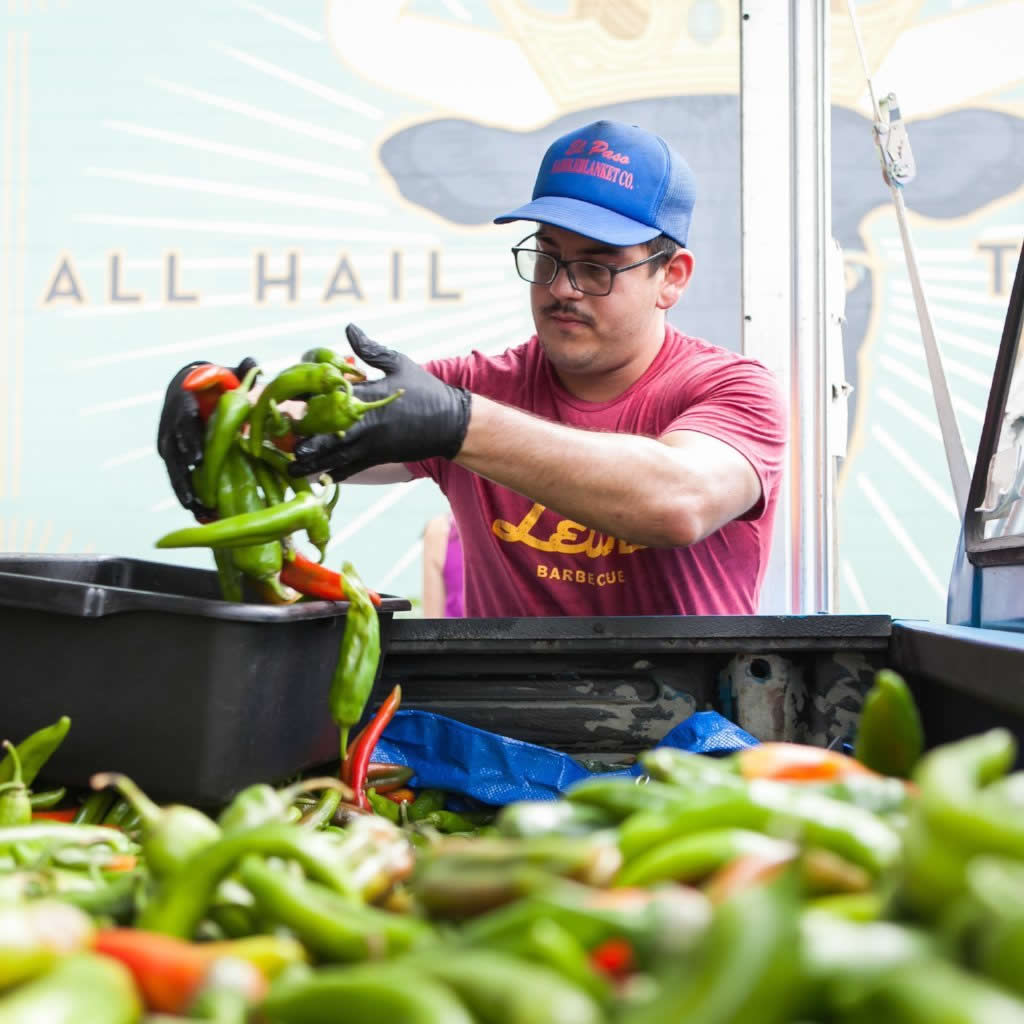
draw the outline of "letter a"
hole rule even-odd
[[[63,299],[70,299],[80,304],[87,301],[82,290],[73,267],[72,257],[64,256],[51,279],[43,301],[43,306],[48,305]]]

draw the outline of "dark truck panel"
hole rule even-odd
[[[480,620],[394,620],[374,704],[397,682],[403,685],[403,706],[438,712],[484,729],[581,755],[615,757],[643,750],[695,710],[717,709],[762,739],[787,739],[837,746],[853,738],[861,700],[876,669],[889,665],[905,675],[918,698],[931,744],[1002,724],[1024,736],[1024,638],[1011,633],[892,620],[887,616],[775,616]]]

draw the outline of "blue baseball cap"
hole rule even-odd
[[[609,245],[626,246],[647,242],[663,233],[685,248],[695,199],[696,181],[688,163],[660,137],[641,128],[614,121],[602,120],[586,125],[559,138],[547,149],[538,173],[531,202],[494,219],[498,225],[518,220],[531,220],[560,227]]]

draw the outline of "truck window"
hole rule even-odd
[[[1024,348],[1020,344],[1022,312],[1024,297],[1024,256],[1018,266],[995,370],[986,419],[979,446],[967,521],[968,553],[975,564],[993,564],[1024,561]]]

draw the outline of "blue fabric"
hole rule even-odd
[[[374,750],[373,761],[409,765],[416,772],[410,784],[420,788],[435,788],[497,806],[520,800],[555,799],[577,781],[593,775],[569,755],[548,748],[501,736],[432,712],[405,710],[397,713]],[[706,754],[725,754],[757,744],[756,739],[716,712],[697,712],[668,732],[658,744]],[[637,765],[603,775],[631,777],[643,773]]]

